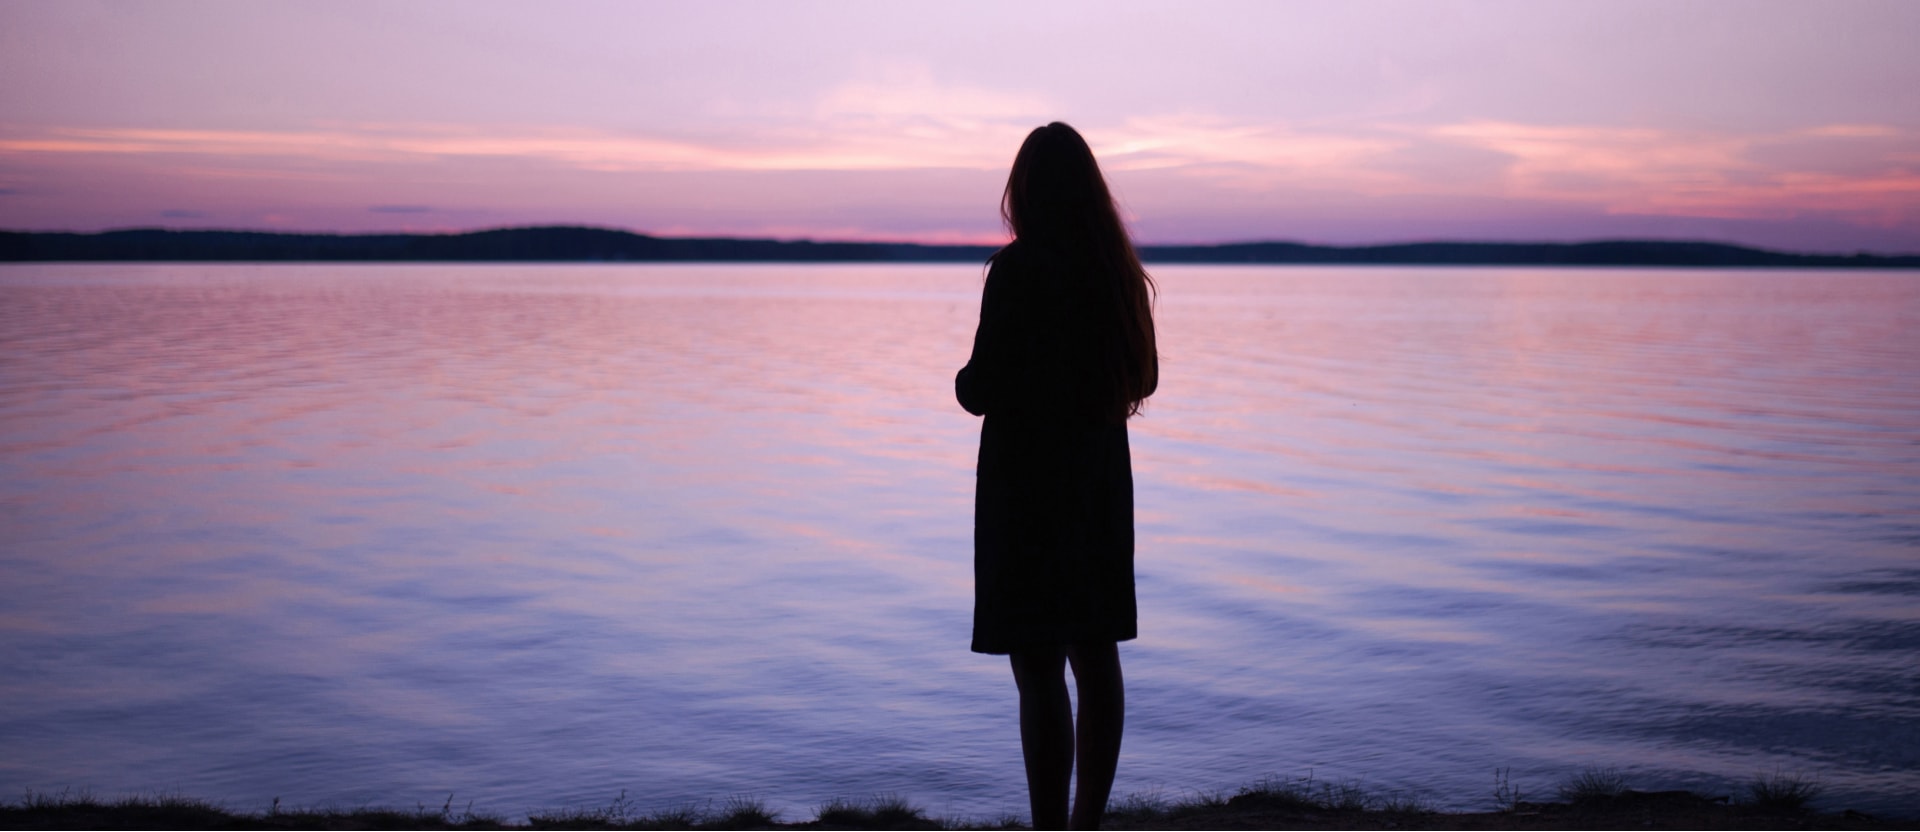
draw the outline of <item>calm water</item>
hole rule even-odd
[[[800,818],[825,799],[897,792],[941,815],[1025,813],[1011,677],[1002,659],[968,653],[972,465],[978,426],[950,397],[976,318],[980,269],[971,266],[13,265],[0,271],[0,795],[27,789],[176,790],[253,811],[267,805],[465,803],[502,813],[605,803],[621,791],[647,807],[752,793]],[[1920,813],[1920,273],[1159,267],[1163,384],[1134,430],[1142,639],[1124,646],[1131,715],[1116,793],[1228,789],[1272,773],[1421,793],[1443,806],[1486,808],[1497,766],[1534,795],[1587,766],[1618,766],[1639,786],[1722,790],[1776,769],[1819,778],[1829,806]]]

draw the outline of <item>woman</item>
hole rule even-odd
[[[1114,778],[1123,724],[1123,689],[1116,643],[1136,637],[1133,556],[1132,484],[1126,422],[1157,387],[1157,358],[1151,313],[1152,283],[1138,260],[1090,148],[1073,128],[1057,122],[1032,130],[1016,157],[1002,199],[1002,217],[1015,239],[991,258],[972,355],[956,379],[956,396],[967,412],[984,416],[977,472],[975,534],[976,598],[972,650],[1009,656],[1019,693],[1021,733],[1034,828],[1067,828],[1069,785],[1077,753],[1081,773],[1071,813],[1071,828],[1094,829],[1101,820]],[[1063,674],[1071,662],[1081,706],[1077,733]]]

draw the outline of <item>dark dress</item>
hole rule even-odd
[[[999,654],[1095,641],[1116,642],[1136,637],[1132,482],[1125,414],[1118,408],[1102,351],[1114,347],[1118,314],[1093,302],[1068,262],[1042,248],[1016,241],[996,255],[984,288],[980,320],[970,360],[956,377],[956,396],[967,412],[984,416],[977,467],[975,519],[975,606],[972,651]]]

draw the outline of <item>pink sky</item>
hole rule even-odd
[[[1352,243],[1437,239],[1700,238],[1795,250],[1920,252],[1920,2],[1118,3],[117,3],[0,1],[0,229],[87,230],[142,226],[344,231],[458,230],[528,224],[587,224],[666,234],[990,242],[1002,238],[995,209],[1006,167],[1026,130],[1054,118],[1076,124],[1094,145],[1142,242],[1212,242],[1265,239]]]

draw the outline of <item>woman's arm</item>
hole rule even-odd
[[[982,416],[993,410],[997,410],[1009,381],[1007,356],[1010,346],[1010,314],[1001,259],[996,258],[988,273],[983,290],[980,317],[969,361],[958,373],[955,380],[956,398],[963,408],[973,415]]]
[[[1018,382],[1018,343],[1020,324],[1017,320],[1019,299],[1015,297],[1019,254],[1015,246],[1008,246],[993,258],[993,265],[987,269],[987,284],[979,296],[979,329],[973,330],[973,353],[954,379],[954,397],[972,415],[986,415],[1006,408],[1009,396],[1019,396],[1012,389]]]

